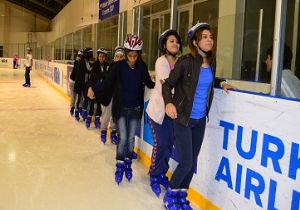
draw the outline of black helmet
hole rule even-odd
[[[93,52],[92,48],[88,47],[86,47],[83,51],[83,58],[87,59],[91,59],[93,56]]]
[[[192,42],[195,38],[195,34],[198,30],[202,29],[206,29],[210,30],[210,25],[207,23],[203,22],[199,22],[197,23],[193,26],[193,27],[188,30],[187,37],[188,40],[187,41],[189,46],[192,46]]]
[[[167,39],[168,36],[173,35],[175,36],[177,40],[180,45],[180,48],[179,49],[182,53],[182,44],[181,39],[179,35],[176,30],[170,29],[168,29],[162,33],[159,37],[159,44],[158,42],[159,49],[162,54],[165,54],[167,51],[165,46]]]

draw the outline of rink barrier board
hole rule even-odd
[[[228,95],[223,93],[220,89],[215,89],[215,95],[210,114],[210,120],[207,125],[205,137],[198,160],[197,169],[192,181],[189,193],[192,202],[197,204],[203,209],[252,209],[256,210],[265,209],[300,210],[300,159],[300,104],[298,100],[287,100],[283,98],[237,91],[231,91]],[[150,167],[151,143],[145,150],[146,139],[143,135],[144,131],[142,131],[142,138],[137,143],[139,156],[143,164]],[[170,159],[170,171],[174,171],[175,161]],[[63,94],[66,88],[62,88]]]

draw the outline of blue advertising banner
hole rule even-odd
[[[99,3],[99,19],[102,20],[103,20],[110,17],[115,15],[119,13],[119,7],[120,3],[119,0],[100,0]]]

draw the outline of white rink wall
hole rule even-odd
[[[236,91],[227,94],[216,88],[213,104],[211,109],[209,122],[207,126],[205,138],[198,160],[197,172],[194,176],[191,186],[195,192],[204,197],[212,204],[209,208],[200,203],[196,203],[203,209],[222,209],[226,210],[245,209],[258,210],[263,209],[300,210],[300,109],[300,101],[273,97]],[[68,95],[68,79],[73,65],[61,64],[34,60],[34,67],[40,74],[61,91]],[[139,139],[136,145],[146,156],[151,157],[152,143]],[[170,160],[172,172],[176,166],[176,161]],[[142,125],[142,136],[145,136],[145,129]]]

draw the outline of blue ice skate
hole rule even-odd
[[[76,121],[79,121],[80,120],[79,111],[80,110],[75,110],[75,117]]]
[[[25,83],[21,85],[24,87],[30,87],[30,84]]]
[[[161,189],[159,181],[160,181],[160,177],[154,176],[150,176],[150,185],[152,190],[156,195],[158,198],[161,192]]]
[[[132,170],[131,166],[132,162],[129,158],[125,158],[125,176],[130,183],[131,180],[133,175],[132,174]]]
[[[94,123],[96,128],[99,129],[100,129],[100,116],[95,116],[95,119]]]
[[[132,154],[132,159],[137,159],[138,157],[137,153],[133,151]]]
[[[86,122],[86,128],[90,128],[91,120],[92,116],[88,115],[90,116],[87,116],[86,120],[85,124]]]
[[[105,129],[101,130],[101,135],[100,136],[101,140],[103,143],[104,145],[106,142],[107,131],[108,130]]]
[[[159,183],[164,186],[165,189],[167,190],[169,187],[169,182],[168,178],[165,174],[161,174],[159,177]]]
[[[82,118],[84,122],[87,118],[87,110],[83,109],[82,112]]]
[[[117,145],[119,144],[119,140],[117,135],[117,131],[114,129],[112,129],[110,135],[111,143]]]
[[[180,210],[180,205],[178,200],[178,196],[179,190],[169,189],[171,188],[169,188],[166,193],[163,199],[165,209],[170,210]]]
[[[125,168],[125,164],[124,161],[117,160],[116,166],[115,179],[116,183],[119,185],[122,181]]]
[[[82,117],[82,107],[79,107],[78,111],[79,110],[80,117],[81,115]]]
[[[190,207],[190,203],[187,199],[187,189],[180,189],[178,196],[178,200],[182,210],[193,210],[191,206]]]

